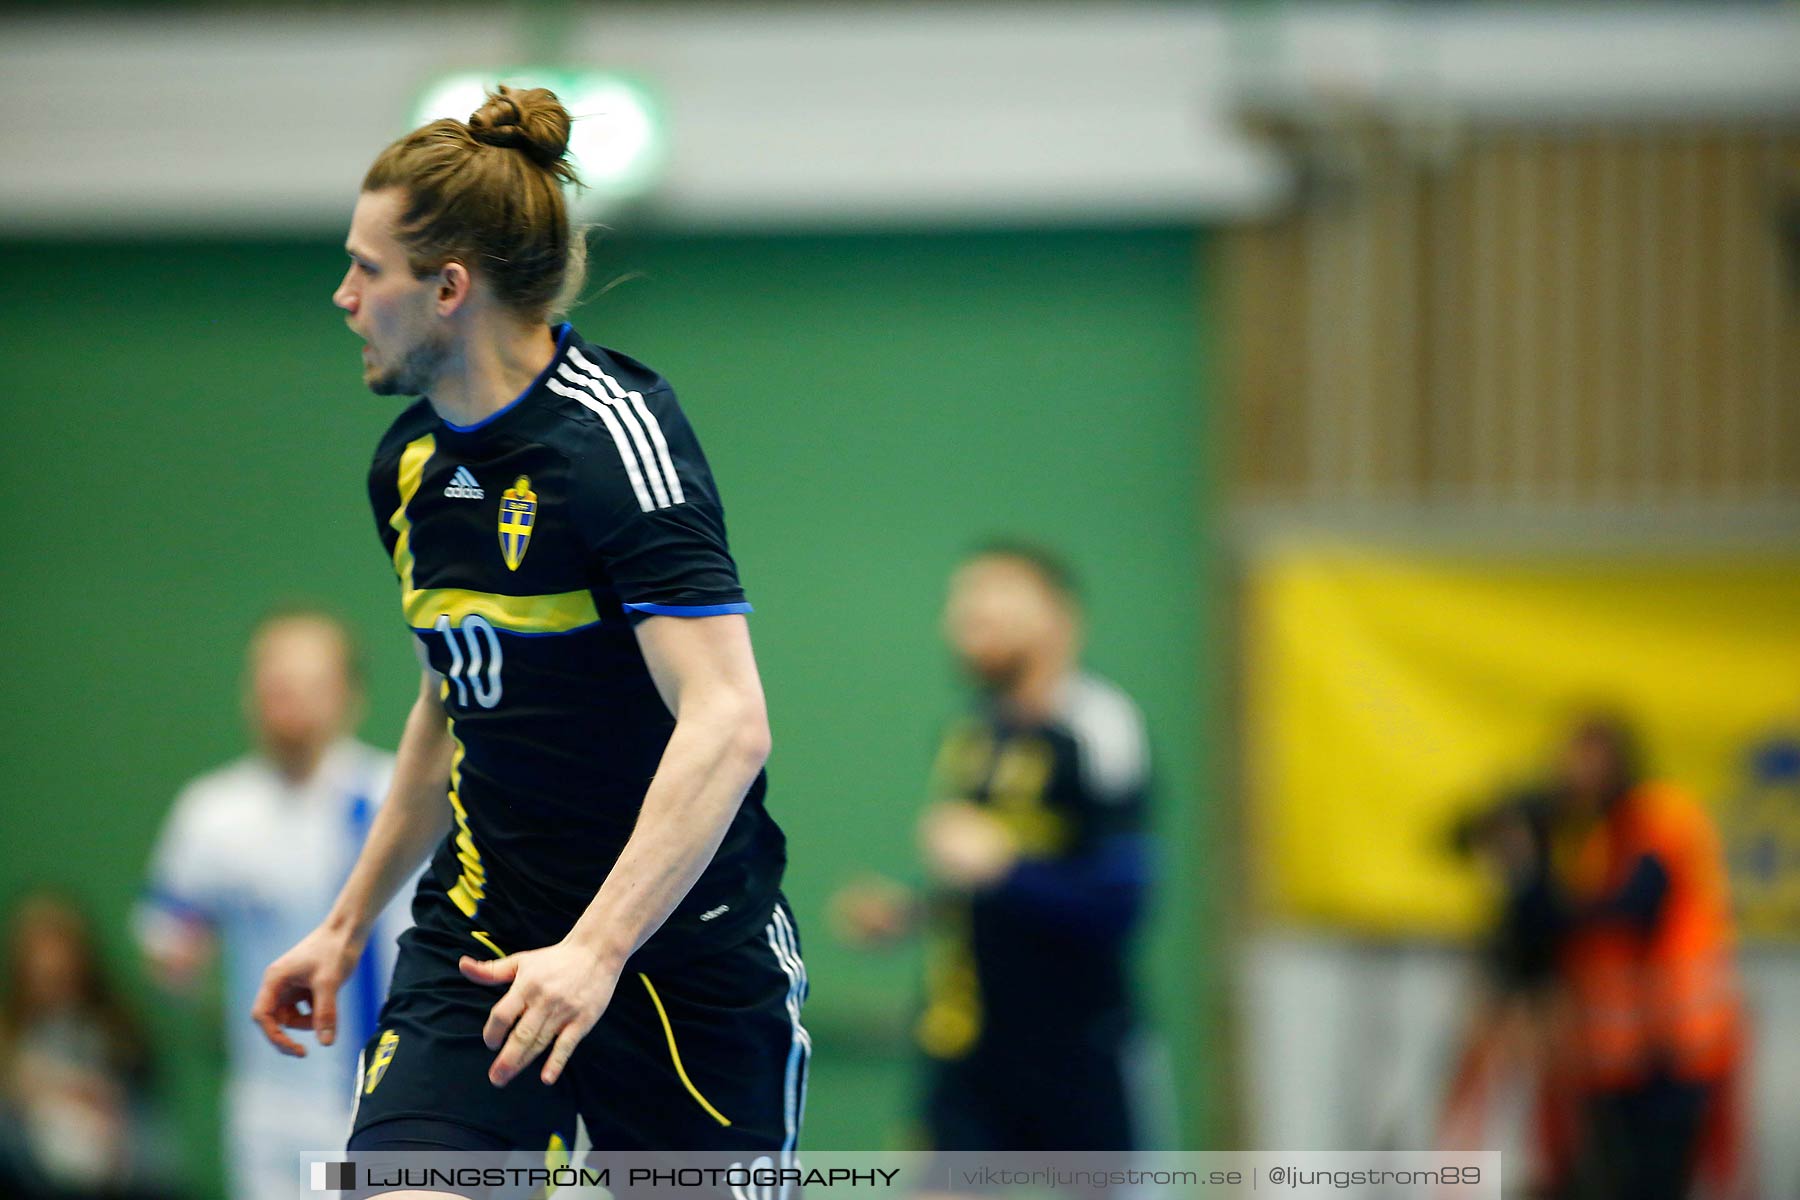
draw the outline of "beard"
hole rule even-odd
[[[428,337],[407,349],[399,364],[383,372],[366,375],[365,382],[372,394],[384,396],[399,395],[422,395],[429,392],[449,354],[448,337]]]
[[[962,669],[974,685],[982,692],[989,695],[1000,695],[1009,692],[1027,672],[1029,665],[1029,657],[1021,651],[1001,657],[991,657],[981,660],[961,658]]]

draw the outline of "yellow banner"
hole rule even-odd
[[[1482,878],[1446,848],[1452,822],[1505,787],[1542,773],[1570,715],[1595,703],[1612,706],[1638,722],[1652,772],[1690,787],[1722,817],[1747,928],[1754,932],[1800,934],[1800,558],[1431,557],[1313,546],[1272,550],[1252,565],[1247,596],[1245,769],[1254,864],[1263,913],[1374,934],[1459,935],[1474,931],[1487,910]]]

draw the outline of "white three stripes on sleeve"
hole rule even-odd
[[[559,365],[557,374],[595,394],[598,399],[615,413],[634,446],[638,461],[642,464],[657,508],[667,507],[671,504],[665,480],[654,459],[643,430],[631,410],[617,399],[601,389],[596,381],[572,369],[566,363]]]
[[[558,394],[574,399],[601,417],[608,428],[630,478],[641,509],[646,512],[686,502],[685,496],[660,424],[639,391],[626,391],[617,381],[571,346],[568,357],[582,369],[577,369],[566,362],[559,364],[556,374],[576,387],[570,388],[554,378],[546,380],[547,386]]]
[[[628,400],[641,418],[656,449],[656,454],[667,483],[673,504],[685,503],[685,499],[678,474],[674,468],[667,443],[658,421],[647,405],[641,393],[635,390],[627,391],[612,377],[585,358],[576,347],[570,346],[570,358],[581,368],[601,380],[614,396],[621,400]]]
[[[546,379],[546,386],[558,394],[578,401],[601,417],[608,429],[619,453],[642,511],[649,512],[661,507],[654,501],[646,487],[645,480],[626,435],[612,411],[584,391],[564,386],[555,379]]]

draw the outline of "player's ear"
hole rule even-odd
[[[441,315],[447,316],[454,312],[465,303],[472,288],[472,277],[466,265],[455,259],[445,264],[439,273],[437,288],[437,306]]]

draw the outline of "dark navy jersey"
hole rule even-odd
[[[935,769],[935,799],[977,804],[1004,822],[1020,855],[1008,876],[975,894],[943,893],[931,899],[925,1002],[916,1031],[922,1048],[936,1059],[958,1059],[980,1054],[1040,1050],[1046,1037],[1094,1037],[1099,1029],[1124,1033],[1133,1019],[1126,950],[1147,889],[1149,860],[1145,828],[1149,778],[1147,743],[1138,709],[1120,689],[1088,674],[1068,680],[1048,721],[1025,723],[990,705],[954,725],[944,738]]]
[[[564,324],[550,365],[514,402],[471,427],[452,426],[421,399],[400,416],[379,443],[368,481],[375,522],[399,578],[405,619],[440,674],[454,745],[449,801],[455,822],[422,887],[440,889],[467,920],[470,938],[509,953],[558,941],[590,903],[629,837],[675,722],[649,675],[632,627],[646,615],[703,616],[750,612],[727,546],[723,512],[705,457],[669,385],[648,367],[585,341]],[[637,958],[643,964],[668,962],[732,945],[766,922],[784,868],[784,837],[764,809],[765,778],[758,774],[706,872]]]

